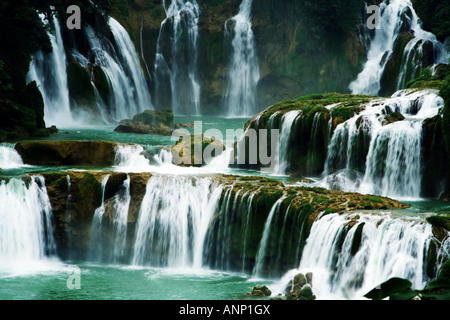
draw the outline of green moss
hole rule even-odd
[[[434,226],[441,227],[445,228],[446,230],[450,231],[450,217],[448,216],[432,216],[426,218],[427,222]]]
[[[371,202],[378,203],[383,203],[383,201],[381,197],[377,196],[366,196],[368,197],[364,197],[364,200]]]

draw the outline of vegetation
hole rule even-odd
[[[450,0],[413,0],[413,5],[418,15],[423,23],[423,27],[427,30],[433,32],[440,41],[444,41],[450,34]]]
[[[388,298],[391,300],[410,300],[414,299],[427,300],[450,300],[450,260],[447,260],[442,266],[437,279],[428,283],[424,290],[417,290],[412,288],[412,284],[409,280],[395,277],[388,280],[375,288],[366,294],[365,297],[374,300],[381,300]]]

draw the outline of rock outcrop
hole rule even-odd
[[[22,158],[23,162],[30,165],[57,166],[89,166],[108,167],[114,165],[115,153],[116,147],[121,144],[115,142],[105,141],[61,141],[57,140],[53,141],[45,140],[32,140],[28,141],[23,141],[16,144],[15,148]]]
[[[189,128],[194,126],[189,123],[173,123],[174,115],[172,110],[163,110],[161,111],[147,110],[142,113],[136,115],[131,119],[122,120],[118,126],[113,131],[125,133],[150,134],[161,135],[166,136],[170,136],[174,130],[181,128]]]

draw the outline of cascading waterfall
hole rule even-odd
[[[290,111],[283,115],[281,122],[280,129],[280,136],[278,146],[278,151],[277,162],[274,169],[274,173],[278,175],[285,175],[289,164],[287,157],[288,149],[290,145],[290,139],[291,131],[296,120],[301,114],[301,111]]]
[[[163,1],[163,6],[167,17],[162,21],[157,42],[154,79],[155,83],[155,105],[172,109],[175,115],[201,115],[200,94],[201,89],[199,83],[197,66],[198,54],[198,23],[200,15],[200,10],[196,0],[172,0],[168,6],[167,1]]]
[[[367,61],[363,69],[355,81],[352,82],[349,87],[352,93],[359,94],[378,95],[381,88],[381,79],[387,63],[392,55],[395,43],[404,28],[411,30],[414,37],[406,46],[403,53],[402,66],[396,82],[397,86],[397,90],[403,89],[406,83],[418,76],[424,67],[423,62],[423,49],[425,44],[432,44],[433,48],[433,60],[432,64],[448,63],[448,54],[443,44],[439,43],[433,34],[425,31],[421,28],[417,15],[410,0],[395,0],[381,3],[381,15],[379,29],[375,29],[375,34],[368,49]]]
[[[257,111],[256,106],[257,86],[260,79],[260,73],[253,32],[252,27],[251,16],[252,0],[243,0],[239,8],[238,14],[225,22],[225,39],[231,42],[232,52],[228,75],[228,81],[224,97],[224,110],[225,114],[231,117],[243,117],[252,115]]]
[[[62,126],[68,126],[73,125],[72,113],[71,112],[66,67],[66,55],[59,22],[57,17],[53,15],[52,24],[54,30],[48,33],[53,50],[51,53],[38,52],[34,55],[27,78],[27,82],[36,81],[37,85],[40,89],[44,102],[44,120],[47,126],[53,125]]]
[[[90,261],[100,261],[103,254],[103,248],[101,240],[102,240],[102,228],[103,220],[105,212],[105,193],[106,185],[110,176],[108,173],[103,179],[101,184],[102,196],[102,201],[100,206],[95,210],[91,225],[90,236],[89,235],[90,241],[88,259]]]
[[[14,148],[15,144],[1,143],[0,146],[0,169],[11,169],[20,168],[25,166],[21,157],[18,153]]]
[[[127,243],[127,227],[129,208],[131,200],[130,189],[130,177],[128,176],[112,199],[105,203],[105,191],[106,185],[109,179],[110,175],[106,175],[102,181],[102,204],[95,210],[90,232],[90,242],[88,256],[90,261],[99,261],[111,263],[115,263],[128,262],[128,255],[126,251]]]
[[[111,91],[109,101],[99,102],[99,104],[103,110],[100,110],[106,122],[119,121],[124,119],[131,118],[136,114],[148,109],[153,109],[149,91],[135,48],[126,30],[121,26],[119,22],[110,17],[109,23],[116,47],[106,38],[99,39],[94,30],[89,25],[85,29],[86,35],[89,41],[91,49],[90,54],[96,65],[100,65],[108,80]]]
[[[421,198],[421,181],[422,169],[421,165],[422,127],[423,121],[438,114],[443,105],[443,99],[433,91],[423,91],[413,92],[406,90],[402,90],[393,95],[390,99],[382,100],[374,100],[365,106],[365,110],[336,127],[329,145],[325,166],[323,183],[326,188],[375,194],[399,198]],[[405,116],[404,120],[388,124],[383,124],[383,119],[394,111]]]
[[[204,247],[205,247],[203,255],[207,266],[218,269],[224,270],[241,269],[243,273],[251,270],[252,265],[247,262],[247,252],[252,251],[253,244],[248,242],[252,232],[251,225],[253,212],[252,207],[256,191],[249,191],[244,193],[240,196],[242,190],[238,190],[234,195],[233,190],[234,186],[229,186],[224,192],[217,209],[220,214],[217,218],[211,221],[211,225],[206,237]],[[233,239],[232,230],[237,228],[240,239],[238,240],[241,245],[241,250],[240,257],[235,259],[238,261],[238,266],[233,265],[234,258],[231,252],[232,245],[237,239]],[[235,224],[236,221],[241,221],[240,225]]]
[[[56,245],[53,236],[53,231],[52,222],[53,216],[50,201],[48,197],[44,179],[38,176],[33,176],[29,182],[25,182],[17,178],[13,178],[9,182],[1,181],[0,186],[0,270],[14,271],[30,268],[34,265],[45,260],[56,256]]]
[[[134,265],[147,266],[181,267],[202,268],[202,254],[204,238],[218,200],[222,192],[222,187],[209,178],[201,178],[174,176],[161,176],[153,175],[148,182],[146,192],[142,202],[136,227],[136,232],[132,262]]]
[[[272,226],[272,222],[274,215],[279,213],[279,211],[281,204],[285,197],[281,197],[274,205],[271,210],[265,224],[262,237],[256,257],[256,261],[253,273],[256,277],[257,276],[261,275],[261,271],[263,266],[266,249],[269,240],[270,232]]]
[[[281,281],[274,287],[275,292],[282,292],[291,278],[298,272],[313,272],[313,292],[320,299],[361,299],[364,294],[383,282],[393,277],[405,278],[413,282],[413,288],[422,289],[430,279],[426,274],[426,265],[428,248],[430,241],[433,237],[431,226],[420,217],[393,216],[393,213],[384,212],[370,214],[358,213],[323,215],[314,223],[304,249],[298,268],[287,272]],[[354,225],[350,227],[352,221]]]

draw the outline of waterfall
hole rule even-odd
[[[367,104],[364,111],[336,127],[329,145],[324,172],[324,186],[331,189],[376,194],[399,198],[420,198],[422,169],[421,164],[422,128],[423,121],[438,114],[443,105],[443,100],[435,91],[429,90],[413,92],[408,90],[401,90],[388,99],[383,100],[377,99]],[[404,120],[388,123],[383,122],[394,112],[404,115]]]
[[[272,222],[274,215],[279,214],[279,210],[284,197],[282,197],[274,204],[270,212],[265,224],[262,237],[256,257],[256,261],[253,273],[256,277],[257,276],[261,275],[261,271],[263,266],[265,256],[271,229],[272,227]]]
[[[126,250],[127,246],[127,228],[129,207],[131,202],[130,187],[131,178],[128,176],[115,195],[110,199],[105,202],[105,193],[106,185],[109,179],[110,175],[105,175],[102,181],[102,203],[95,211],[91,226],[90,235],[90,240],[88,256],[90,261],[100,261],[110,263],[115,263],[126,262],[128,257]]]
[[[201,115],[200,94],[201,89],[199,83],[197,66],[198,62],[198,23],[200,15],[200,10],[196,0],[172,0],[168,6],[167,1],[163,1],[163,6],[167,17],[162,21],[157,42],[156,54],[154,67],[155,71],[154,77],[155,85],[155,105],[161,108],[165,107],[172,108],[175,115]]]
[[[137,222],[132,263],[136,265],[164,266],[178,268],[182,267],[195,268],[202,267],[203,244],[207,229],[216,207],[217,202],[222,193],[222,187],[218,185],[210,178],[201,178],[178,176],[163,176],[153,175],[148,182],[146,192],[141,205]]]
[[[256,191],[247,191],[241,195],[241,190],[238,190],[235,195],[233,191],[234,185],[226,188],[217,209],[220,214],[212,220],[205,241],[204,259],[206,265],[216,269],[227,270],[240,270],[243,272],[251,271],[252,264],[247,263],[247,255],[251,255],[253,245],[250,241],[253,231],[251,227],[254,213],[252,207]],[[237,258],[232,252],[235,243],[239,243],[239,255]],[[238,235],[236,239],[233,234]]]
[[[381,80],[387,64],[393,53],[395,44],[399,39],[399,35],[404,32],[412,31],[413,38],[406,46],[403,53],[399,53],[403,56],[402,65],[396,82],[397,86],[397,90],[404,88],[406,83],[419,75],[423,67],[428,67],[424,65],[423,56],[423,48],[426,43],[431,43],[433,46],[433,64],[448,63],[448,54],[443,44],[439,43],[433,34],[425,31],[421,28],[417,15],[410,0],[392,0],[387,3],[386,2],[381,3],[381,16],[379,28],[375,30],[375,34],[368,49],[366,64],[356,80],[351,83],[349,87],[352,93],[359,94],[378,95],[381,88]]]
[[[109,22],[114,41],[114,45],[105,37],[100,39],[96,34],[92,27],[86,25],[85,30],[91,49],[89,53],[95,64],[101,67],[107,78],[111,90],[109,100],[98,104],[106,110],[101,110],[106,122],[119,121],[124,119],[131,118],[136,114],[148,109],[153,109],[148,88],[135,47],[130,38],[126,30],[121,26],[119,22],[110,17]]]
[[[10,270],[15,272],[20,269],[26,269],[31,267],[56,255],[56,246],[53,234],[52,219],[53,219],[51,206],[45,185],[45,181],[42,177],[34,176],[28,183],[18,178],[13,178],[9,182],[1,181],[0,186],[0,270]]]
[[[287,170],[289,163],[288,156],[288,152],[290,145],[291,132],[293,128],[295,122],[299,115],[301,115],[301,111],[290,111],[283,115],[281,122],[280,139],[279,137],[277,162],[273,172],[278,175],[283,175],[287,174]]]
[[[37,52],[33,57],[29,72],[27,76],[27,82],[36,81],[37,85],[41,92],[44,102],[44,120],[47,126],[53,125],[65,127],[73,125],[73,121],[70,106],[69,92],[67,79],[66,64],[66,55],[59,22],[55,15],[52,20],[53,30],[48,32],[53,50],[51,53],[44,53],[41,51]]]
[[[15,144],[1,143],[0,146],[0,169],[4,170],[7,169],[13,169],[23,167],[25,166],[21,157],[18,152],[14,149]]]
[[[413,282],[413,288],[422,289],[429,279],[426,273],[426,255],[430,241],[433,237],[430,224],[424,222],[423,217],[394,216],[394,213],[384,212],[367,214],[366,213],[331,214],[320,217],[313,225],[305,246],[298,268],[290,271],[286,275],[275,287],[281,294],[294,273],[301,272],[313,272],[313,292],[320,299],[361,299],[364,294],[383,282],[393,277],[405,278]]]
[[[225,26],[225,39],[231,40],[232,54],[229,67],[227,84],[224,96],[224,110],[227,115],[231,117],[242,117],[251,116],[257,111],[256,107],[257,85],[260,79],[260,73],[251,21],[251,14],[252,0],[243,0],[241,4],[237,15],[226,21]]]

